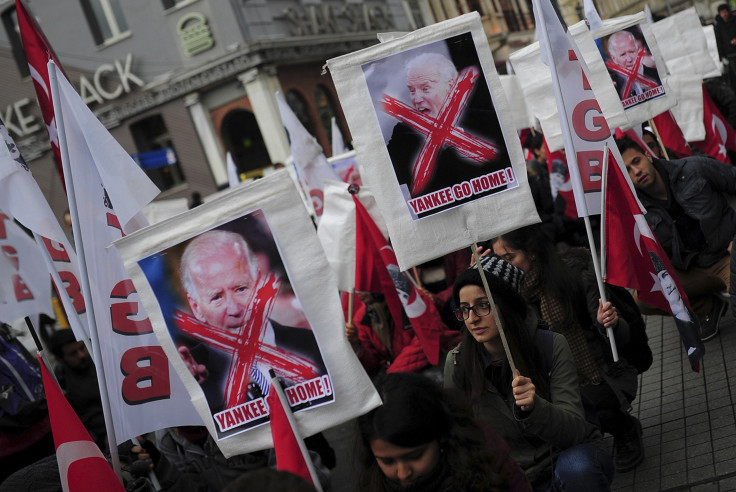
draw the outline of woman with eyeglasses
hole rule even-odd
[[[565,337],[542,329],[537,317],[528,308],[519,291],[524,272],[495,254],[481,258],[481,262],[517,372],[513,373],[476,264],[459,275],[454,285],[453,297],[457,306],[455,314],[465,327],[462,343],[448,355],[445,368],[445,387],[459,389],[468,396],[476,418],[488,424],[509,443],[511,457],[521,466],[535,491],[557,490],[572,491],[588,491],[609,490],[614,471],[611,459],[602,444],[602,436],[597,427],[586,420],[579,389],[575,361]]]

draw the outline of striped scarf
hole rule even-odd
[[[583,332],[578,320],[574,316],[572,325],[564,323],[565,311],[563,304],[559,299],[545,295],[539,283],[539,275],[536,267],[532,266],[526,274],[522,288],[522,293],[528,301],[539,306],[542,318],[548,322],[551,331],[564,335],[573,353],[577,368],[581,386],[591,383],[596,384],[600,383],[601,377],[596,362],[592,356]]]

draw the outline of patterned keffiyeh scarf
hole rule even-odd
[[[600,372],[587,344],[583,330],[576,319],[572,324],[563,323],[565,311],[563,304],[559,299],[549,297],[545,295],[539,283],[539,275],[537,269],[533,266],[525,275],[522,289],[522,293],[529,302],[539,305],[541,316],[549,325],[551,331],[564,335],[573,353],[582,387],[590,383],[597,384],[601,381]]]

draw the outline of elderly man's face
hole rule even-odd
[[[196,318],[214,327],[226,330],[235,330],[243,326],[248,307],[247,302],[255,283],[246,258],[242,251],[234,245],[230,245],[221,250],[219,254],[195,260],[191,268],[194,286],[197,294],[196,298],[190,295],[187,296],[193,313]]]
[[[609,44],[609,51],[611,58],[615,63],[628,69],[632,69],[636,61],[638,52],[638,48],[634,40],[628,37],[619,37]]]
[[[416,67],[408,71],[406,78],[408,88],[414,108],[423,113],[432,117],[436,117],[445,100],[448,93],[455,83],[454,79],[446,80],[439,72],[436,67],[432,66],[426,67]]]

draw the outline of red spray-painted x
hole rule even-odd
[[[436,118],[424,114],[388,95],[383,96],[382,104],[385,112],[410,126],[425,136],[426,140],[413,166],[411,192],[413,196],[419,194],[425,189],[434,173],[437,156],[444,145],[448,144],[454,147],[465,157],[478,162],[484,162],[494,159],[499,153],[498,147],[455,126],[464,109],[479,73],[477,67],[467,67],[460,72],[453,90],[449,92]]]
[[[637,82],[648,88],[654,88],[661,84],[650,78],[638,73],[644,56],[644,52],[640,51],[637,56],[637,58],[635,63],[631,70],[625,68],[617,64],[611,60],[606,60],[606,67],[622,76],[626,79],[626,84],[622,93],[624,97],[629,97],[634,83]]]
[[[232,355],[227,379],[224,402],[226,409],[245,402],[250,370],[257,358],[266,368],[273,368],[280,376],[297,381],[308,380],[318,376],[318,369],[311,361],[277,347],[265,344],[262,340],[269,322],[268,318],[273,307],[281,282],[273,273],[264,279],[259,275],[255,287],[251,292],[246,304],[250,306],[243,325],[238,331],[231,331],[215,328],[184,313],[177,313],[176,323],[181,332],[206,344]]]

